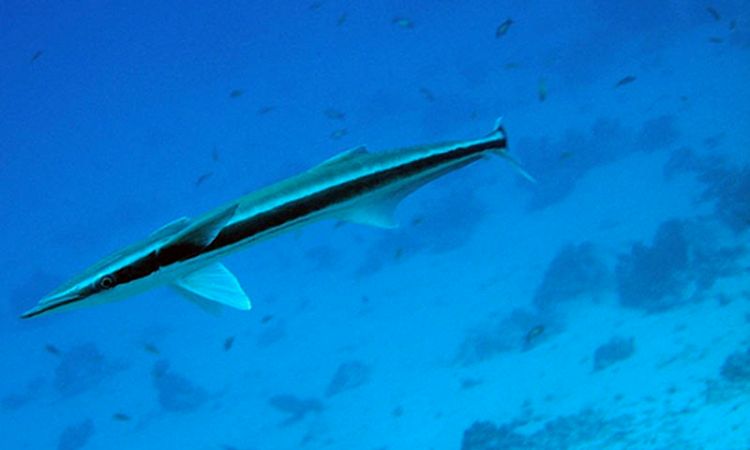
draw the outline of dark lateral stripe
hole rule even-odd
[[[491,149],[505,149],[506,143],[505,137],[478,145],[460,146],[449,152],[430,156],[364,176],[293,201],[224,228],[209,246],[205,247],[188,244],[172,245],[150,253],[114,273],[115,285],[121,285],[149,276],[163,267],[218,250],[283,226],[334,205],[348,201],[399,180],[415,176],[426,171],[464,159],[467,164],[476,161],[482,152]],[[20,318],[30,318],[86,299],[89,294],[77,296],[24,314]],[[92,286],[91,290],[98,290]]]
[[[459,147],[452,151],[423,158],[372,174],[364,176],[310,195],[233,224],[223,230],[217,237],[202,253],[208,253],[237,243],[290,223],[331,206],[342,203],[385,186],[391,183],[474,155],[478,157],[480,153],[493,148],[505,149],[505,139],[504,138],[477,145]]]

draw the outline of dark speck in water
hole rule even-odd
[[[223,344],[223,348],[225,351],[229,351],[233,346],[235,339],[235,337],[234,336],[230,336],[226,338]]]
[[[127,414],[121,412],[117,412],[112,415],[112,419],[116,421],[125,422],[131,421],[131,417]]]
[[[37,60],[43,55],[44,51],[42,50],[37,50],[32,56],[30,60],[31,63],[35,62]]]
[[[143,350],[148,353],[156,355],[160,355],[160,351],[156,345],[152,343],[146,343],[144,344],[143,345]]]
[[[213,171],[209,171],[200,175],[196,180],[195,182],[195,186],[198,187],[202,185],[204,183],[213,175]]]
[[[614,87],[616,88],[630,84],[635,81],[636,81],[636,77],[631,75],[629,75],[624,77],[617,82]]]
[[[717,9],[711,6],[707,6],[709,7],[706,7],[706,10],[716,22],[721,20],[721,16]]]
[[[55,346],[51,344],[46,344],[44,348],[46,352],[47,352],[53,355],[58,356],[61,354],[60,350]]]
[[[322,403],[318,400],[313,398],[305,399],[297,397],[293,395],[284,394],[272,396],[269,400],[269,404],[275,409],[287,415],[287,418],[279,425],[286,426],[293,424],[302,420],[310,413],[320,413],[324,408]]]
[[[348,132],[346,128],[342,128],[332,132],[329,137],[334,140],[337,140],[342,138],[348,134]]]
[[[419,90],[420,93],[426,101],[430,102],[434,102],[435,101],[435,97],[432,91],[422,86]]]
[[[324,111],[325,116],[329,119],[336,120],[345,120],[346,116],[346,114],[340,111],[333,108],[329,108]]]
[[[504,21],[496,28],[495,35],[496,38],[500,38],[505,35],[506,35],[511,26],[515,23],[514,22],[511,18],[509,18]]]
[[[537,344],[539,340],[545,332],[545,327],[542,325],[536,325],[528,330],[524,338],[523,346],[524,350],[528,350]]]
[[[415,25],[413,21],[411,19],[404,17],[397,17],[393,18],[392,23],[397,26],[404,29],[413,29]]]
[[[462,390],[466,390],[471,389],[482,384],[483,380],[475,378],[463,378],[461,381],[461,388]]]

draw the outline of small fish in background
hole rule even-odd
[[[214,145],[213,149],[212,147],[211,158],[214,163],[216,163],[220,162],[220,154],[217,147]]]
[[[636,81],[636,77],[631,75],[627,75],[618,81],[614,86],[614,88],[618,88],[632,83]]]
[[[320,10],[324,3],[323,1],[314,1],[316,2],[312,2],[309,6],[308,9],[312,11],[316,11]]]
[[[707,6],[709,7],[706,7],[706,11],[710,14],[715,21],[719,21],[721,20],[721,16],[717,9],[711,6]]]
[[[261,322],[262,324],[266,324],[268,323],[273,319],[273,315],[267,314],[269,315],[265,315],[261,318]]]
[[[404,17],[394,17],[391,23],[403,29],[413,29],[415,25],[413,21],[411,19]]]
[[[348,18],[348,16],[346,12],[344,12],[338,17],[336,25],[340,27],[341,26],[345,24]]]
[[[329,135],[330,139],[334,140],[338,140],[342,138],[348,134],[348,130],[346,128],[342,128],[334,131]]]
[[[144,343],[142,347],[145,352],[155,355],[160,355],[160,351],[157,346],[152,343]]]
[[[540,102],[544,102],[546,100],[548,93],[547,84],[545,79],[541,77],[538,83],[538,98]]]
[[[708,39],[708,42],[714,44],[720,44],[724,43],[724,39],[720,37],[713,36]]]
[[[461,379],[461,383],[460,385],[462,390],[466,390],[471,389],[480,385],[484,382],[480,379],[467,377],[468,378],[465,378]]]
[[[514,70],[520,68],[520,64],[515,62],[508,62],[503,65],[503,69],[508,70]]]
[[[112,415],[112,419],[116,421],[123,422],[127,422],[131,421],[132,417],[127,414],[121,412],[117,412]]]
[[[48,353],[56,356],[60,356],[61,352],[57,347],[49,343],[44,346],[44,350]]]
[[[735,30],[737,27],[737,21],[736,19],[732,19],[729,23],[729,30]]]
[[[230,90],[229,97],[232,99],[236,99],[240,97],[244,94],[244,90],[240,89],[235,89],[231,91]]]
[[[529,330],[524,337],[523,347],[524,351],[529,349],[536,345],[541,337],[545,332],[545,327],[542,325],[536,325]]]
[[[346,116],[346,114],[340,111],[333,108],[329,108],[324,111],[324,115],[329,119],[334,120],[345,120]]]
[[[224,340],[223,347],[224,351],[230,351],[233,346],[235,340],[235,336],[229,336]]]
[[[560,153],[559,158],[562,161],[567,160],[573,157],[574,156],[574,152],[572,151],[564,151]]]
[[[275,107],[273,106],[262,106],[264,107],[260,107],[257,111],[257,115],[265,115],[275,110]]]
[[[195,187],[199,187],[209,179],[214,173],[213,171],[209,171],[209,172],[204,173],[197,178],[195,182]]]
[[[34,63],[37,60],[43,55],[44,51],[42,50],[38,50],[34,52],[30,60],[30,63]]]
[[[503,37],[514,23],[514,21],[510,18],[508,18],[498,26],[495,32],[495,38],[499,38]]]
[[[435,97],[433,93],[428,89],[422,86],[419,90],[420,94],[429,102],[433,102],[435,101]]]
[[[283,426],[287,426],[303,420],[309,413],[318,413],[322,412],[324,408],[322,402],[314,398],[304,399],[291,395],[284,394],[271,397],[268,402],[273,408],[287,415],[287,418],[278,425]]]

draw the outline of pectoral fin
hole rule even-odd
[[[214,302],[242,310],[250,310],[251,302],[236,278],[226,267],[219,263],[214,263],[188,275],[175,282],[174,286],[177,290],[186,295],[192,300],[198,299],[202,303],[206,301]]]

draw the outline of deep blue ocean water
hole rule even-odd
[[[749,449],[750,435],[750,2],[744,0],[631,2],[417,1],[185,2],[1,0],[0,5],[0,312],[0,447],[4,449],[438,449]],[[315,224],[235,253],[225,260],[252,300],[253,310],[207,314],[166,287],[115,303],[24,320],[18,316],[69,277],[180,216],[192,216],[309,168],[338,153],[363,144],[373,151],[487,135],[502,115],[512,153],[539,182],[528,183],[500,158],[488,158],[434,181],[406,199],[396,211],[401,227],[391,230],[328,221]]]

